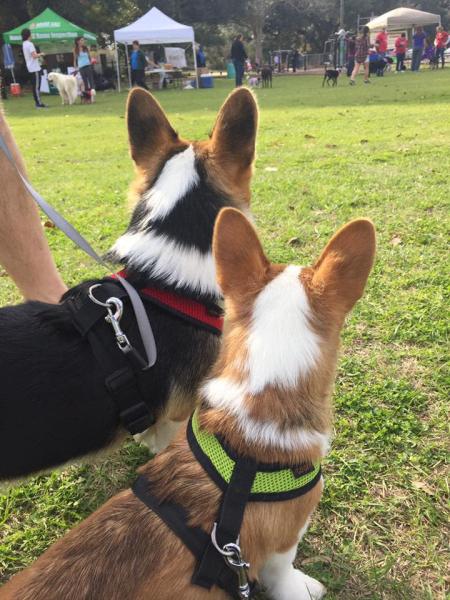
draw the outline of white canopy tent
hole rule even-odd
[[[380,30],[385,27],[389,30],[396,31],[407,29],[418,26],[424,26],[432,24],[441,23],[441,19],[440,15],[414,9],[404,7],[400,7],[375,18],[370,21],[367,25],[371,31],[375,31]]]
[[[136,21],[123,28],[114,31],[114,37],[116,44],[116,56],[118,87],[120,92],[120,78],[118,56],[118,44],[121,43],[125,45],[126,52],[128,60],[128,47],[135,40],[142,44],[153,44],[186,43],[192,44],[197,83],[198,89],[198,81],[194,31],[192,27],[177,22],[166,15],[154,6],[150,11],[145,14]],[[131,85],[129,62],[128,63],[128,73],[130,84]]]

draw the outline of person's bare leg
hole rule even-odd
[[[366,82],[369,81],[369,63],[367,60],[364,64],[364,77]]]
[[[360,63],[356,62],[355,61],[355,65],[353,71],[351,75],[351,81],[354,82],[356,77],[357,76],[360,69]]]
[[[0,262],[12,278],[25,298],[54,303],[58,302],[62,295],[67,289],[58,273],[44,234],[36,204],[26,190],[18,175],[2,151],[0,152]],[[25,167],[22,158],[13,138],[0,106],[0,133],[5,140],[19,168],[25,175]]]

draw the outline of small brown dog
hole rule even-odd
[[[213,244],[218,280],[226,299],[227,328],[221,354],[201,393],[202,405],[197,414],[197,430],[227,451],[224,460],[256,462],[260,473],[280,473],[278,465],[287,465],[284,476],[294,481],[300,477],[297,466],[317,465],[326,452],[331,429],[330,398],[339,343],[339,334],[346,315],[361,296],[374,259],[375,243],[374,226],[367,220],[355,220],[344,227],[332,238],[312,268],[270,264],[253,228],[239,210],[227,208],[221,211],[216,224]],[[0,591],[0,600],[200,600],[205,599],[224,600],[231,595],[214,585],[210,590],[194,585],[191,580],[196,566],[194,555],[162,520],[129,489],[117,495],[46,552],[35,564],[16,576]],[[292,566],[298,544],[323,491],[319,466],[313,482],[298,495],[260,501],[250,499],[244,512],[239,542],[244,558],[250,562],[248,576],[251,581],[260,581],[274,600],[317,600],[325,594],[324,586]],[[150,489],[159,507],[176,502],[189,526],[200,528],[208,540],[218,516],[223,487],[212,479],[183,431],[167,449],[141,469],[140,483]],[[227,569],[220,555],[219,569]],[[225,497],[231,487],[225,485]]]

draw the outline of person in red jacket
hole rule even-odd
[[[408,45],[408,41],[404,32],[395,40],[395,48],[397,61],[396,70],[397,73],[403,73],[404,69],[404,63],[406,52]]]
[[[436,46],[436,60],[437,68],[439,65],[439,59],[441,60],[442,68],[444,68],[445,62],[445,50],[449,39],[449,35],[442,26],[438,26],[436,29],[435,48]]]
[[[384,57],[386,54],[388,47],[388,36],[386,31],[386,27],[384,27],[377,35],[375,39],[375,43],[377,47],[378,53]]]
[[[377,72],[376,71],[377,76],[383,76],[384,74],[385,63],[384,59],[386,55],[388,47],[388,37],[385,26],[377,35],[375,39],[375,48],[379,57]]]

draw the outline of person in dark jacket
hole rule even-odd
[[[231,50],[231,58],[235,69],[236,87],[241,86],[244,73],[244,66],[247,59],[247,55],[242,41],[243,39],[242,33],[236,36],[236,37],[232,45]]]
[[[136,85],[148,90],[148,88],[145,82],[145,68],[147,64],[147,60],[144,54],[140,48],[140,45],[138,41],[133,41],[133,50],[130,57],[132,85]]]

